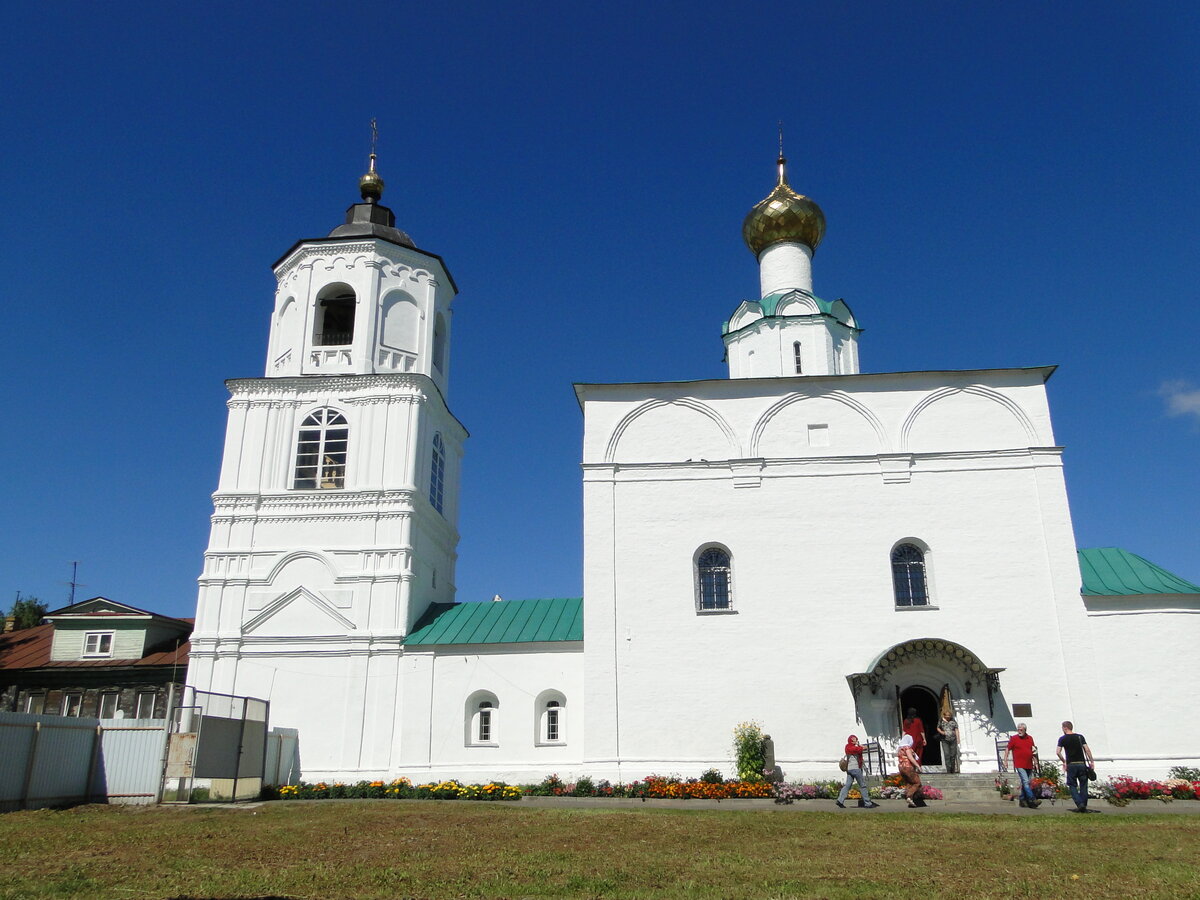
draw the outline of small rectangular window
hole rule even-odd
[[[1012,713],[1015,718],[1025,718],[1032,717],[1032,706],[1028,703],[1012,703]]]
[[[480,711],[479,715],[478,740],[482,743],[491,741],[491,714],[490,710],[485,709]]]
[[[114,632],[92,632],[85,634],[83,655],[87,657],[111,657],[113,652],[113,646]]]
[[[798,341],[793,344],[795,374],[803,374],[802,359],[802,347],[801,342]]]
[[[559,709],[552,708],[547,711],[547,724],[546,741],[553,742],[560,740],[559,717]]]
[[[25,707],[25,712],[31,714],[41,714],[44,710],[45,694],[32,694],[27,697]]]
[[[73,692],[63,695],[62,716],[77,717],[81,716],[82,700],[82,694]]]
[[[154,709],[157,696],[155,692],[142,692],[137,695],[136,704],[136,712],[135,717],[139,719],[147,719],[154,718]]]
[[[119,698],[119,694],[115,692],[105,692],[100,696],[99,715],[100,719],[108,719],[115,718],[118,710]]]

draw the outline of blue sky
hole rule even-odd
[[[73,560],[80,560],[80,590],[176,615],[192,614],[225,427],[225,378],[262,375],[274,282],[269,265],[299,238],[320,236],[339,223],[365,164],[369,119],[378,117],[386,202],[419,246],[444,256],[458,284],[449,404],[472,433],[465,462],[458,578],[459,600],[581,594],[580,416],[571,383],[723,378],[720,322],[758,287],[756,263],[739,239],[742,217],[772,186],[777,120],[784,120],[791,183],[823,206],[829,229],[814,263],[817,294],[847,300],[866,327],[860,347],[864,372],[1059,364],[1049,388],[1079,546],[1124,546],[1192,580],[1200,580],[1200,378],[1197,287],[1200,12],[1186,4],[634,4],[168,4],[69,4],[11,6],[0,46],[4,145],[0,173],[10,418],[23,440],[9,439],[0,521],[0,606],[20,591],[62,605]]]

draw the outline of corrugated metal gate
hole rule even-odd
[[[0,712],[0,811],[88,802],[157,803],[167,731],[165,720],[99,719]]]

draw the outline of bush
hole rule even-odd
[[[725,780],[721,772],[715,768],[710,768],[701,774],[700,778],[700,782],[710,784],[723,784]]]
[[[571,792],[572,796],[581,797],[590,797],[596,795],[596,785],[590,777],[584,776],[579,778]]]
[[[1192,782],[1200,781],[1200,768],[1184,766],[1174,766],[1169,771],[1169,775],[1170,779]]]
[[[754,783],[764,781],[765,756],[763,749],[764,735],[759,723],[751,721],[741,723],[734,728],[734,752],[737,774],[741,781]]]

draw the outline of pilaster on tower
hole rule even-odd
[[[787,179],[786,160],[780,152],[777,183],[772,192],[748,212],[743,224],[743,239],[758,261],[760,272],[760,299],[742,302],[721,329],[731,378],[850,374],[859,372],[857,340],[861,329],[843,300],[828,303],[813,294],[812,259],[825,233],[825,216],[816,202],[792,189]]]

